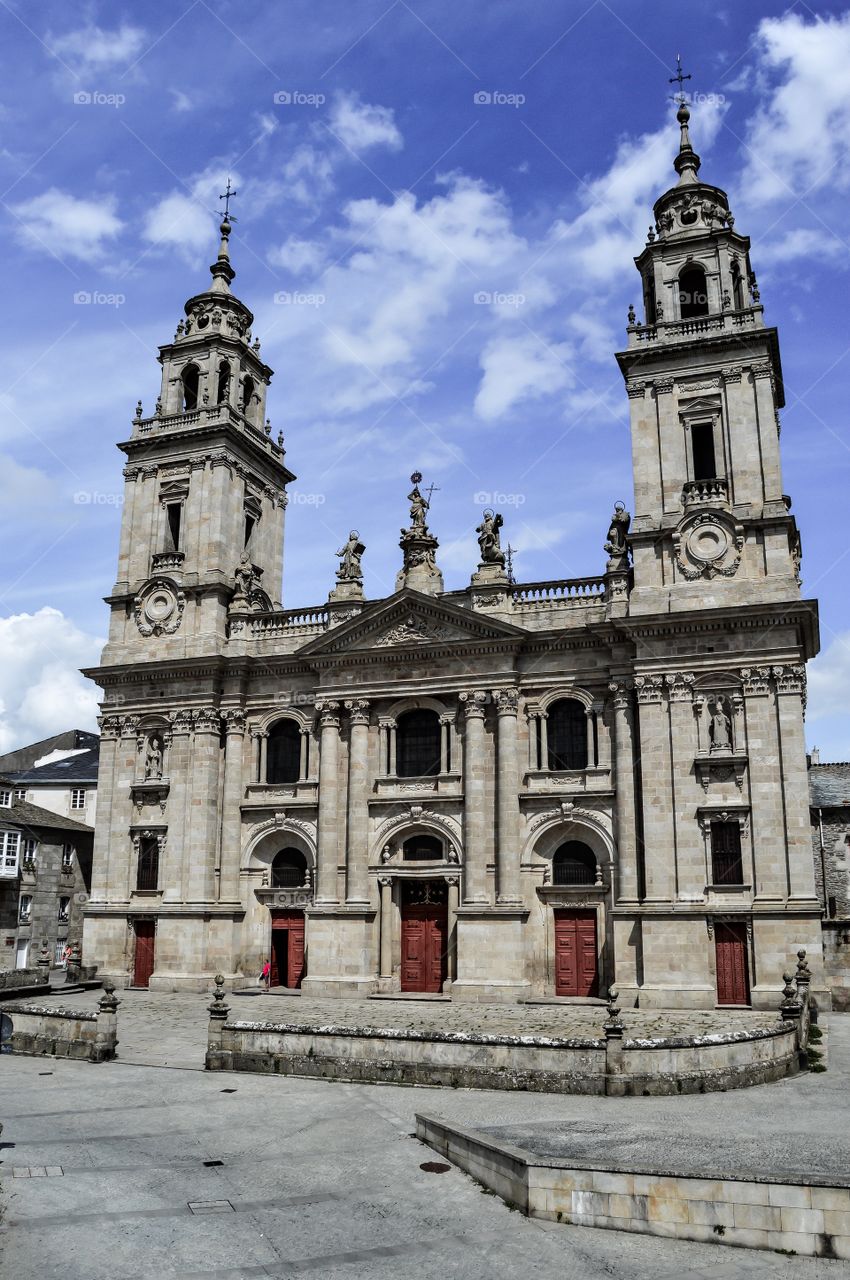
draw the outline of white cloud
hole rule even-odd
[[[749,162],[743,185],[752,204],[798,195],[831,183],[843,189],[848,185],[848,161],[850,157],[850,77],[846,74],[850,55],[850,13],[807,21],[795,13],[778,18],[763,19],[758,29],[759,68],[770,87],[768,101],[757,113],[747,134]]]
[[[315,241],[310,241],[291,235],[282,245],[270,251],[268,256],[270,263],[294,274],[313,273],[317,271],[325,260],[325,254],[322,245]]]
[[[757,250],[759,266],[786,265],[801,259],[808,263],[814,260],[827,261],[840,260],[841,265],[848,265],[846,244],[824,227],[817,228],[794,228],[782,236],[771,236],[759,241]]]
[[[108,31],[91,24],[86,27],[59,35],[47,34],[46,44],[64,61],[88,70],[102,70],[127,63],[137,58],[142,51],[148,38],[144,29],[125,24],[116,30]]]
[[[172,109],[178,113],[182,113],[190,111],[194,109],[196,104],[188,94],[181,90],[172,88],[168,91],[171,95],[173,100],[172,105]]]
[[[96,664],[103,641],[80,630],[57,609],[45,607],[32,614],[22,613],[0,619],[0,751],[4,752],[71,727],[89,729],[95,728],[99,696],[96,686],[79,674],[78,666]]]
[[[819,746],[823,762],[831,760],[850,760],[850,630],[837,635],[825,651],[808,665],[808,683],[807,736],[810,746]]]
[[[163,198],[147,213],[143,230],[144,238],[159,245],[172,246],[193,256],[203,248],[210,250],[213,244],[214,224],[211,214],[195,199],[179,192],[174,192]]]
[[[487,422],[502,416],[522,401],[544,397],[572,385],[575,378],[568,364],[569,348],[564,344],[553,346],[545,343],[533,334],[525,334],[519,337],[494,339],[485,347],[480,360],[483,376],[475,402],[476,413]]]
[[[106,243],[118,235],[123,225],[115,212],[116,202],[112,195],[104,195],[95,200],[80,199],[57,188],[52,188],[40,195],[13,206],[12,211],[19,220],[15,233],[22,242],[33,248],[54,253],[60,259],[66,255],[90,262],[98,261],[105,251]]]
[[[283,167],[284,193],[290,198],[317,211],[322,200],[333,189],[334,183],[332,162],[325,151],[305,143],[299,146]]]
[[[377,146],[382,146],[398,151],[403,145],[403,138],[396,125],[392,109],[377,105],[363,103],[356,94],[346,94],[337,100],[331,113],[330,126],[346,146],[358,153]]]

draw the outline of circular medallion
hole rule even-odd
[[[727,532],[720,524],[710,523],[705,523],[696,526],[690,533],[687,539],[687,548],[688,554],[698,561],[707,563],[718,559],[725,555],[729,547],[729,536]]]

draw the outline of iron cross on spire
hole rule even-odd
[[[237,220],[235,215],[229,215],[229,202],[230,198],[234,197],[239,193],[231,188],[231,176],[228,176],[226,188],[225,192],[220,194],[218,198],[225,201],[224,219],[231,222]]]
[[[675,96],[675,100],[682,104],[686,102],[686,96],[683,91],[683,87],[684,81],[692,79],[691,73],[683,74],[682,70],[681,55],[677,53],[677,72],[675,76],[669,78],[668,83],[678,83],[678,92]]]

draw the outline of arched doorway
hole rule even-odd
[[[305,919],[303,910],[292,907],[271,910],[270,985],[293,989],[300,988],[305,973]],[[296,890],[306,886],[308,873],[306,858],[302,851],[294,847],[286,847],[275,855],[271,864],[271,885],[273,889]]]
[[[400,988],[402,992],[440,993],[448,976],[448,886],[445,880],[411,880],[402,880],[401,889],[401,963]]]

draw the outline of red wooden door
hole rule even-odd
[[[148,987],[150,978],[154,968],[155,960],[155,921],[137,920],[134,925],[135,943],[133,985],[137,987]]]
[[[272,915],[271,962],[270,984],[274,986],[281,985],[288,988],[297,988],[301,986],[305,967],[305,921],[303,913],[299,911],[274,911]]]
[[[447,976],[447,909],[443,904],[404,905],[402,915],[402,938],[401,991],[439,993]]]
[[[585,911],[556,910],[555,915],[555,985],[556,995],[569,996],[595,996],[598,988],[597,968],[596,912],[591,910]]]
[[[746,931],[746,926],[742,923],[731,923],[715,922],[715,941],[717,984],[717,1000],[719,1005],[749,1005],[750,999]]]

